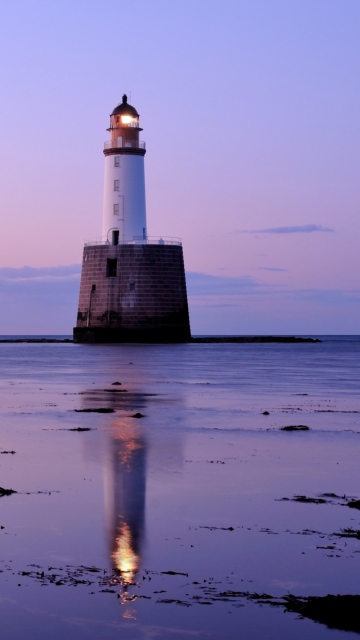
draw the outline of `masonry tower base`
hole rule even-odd
[[[191,339],[182,246],[178,244],[167,244],[161,240],[156,244],[142,243],[136,244],[94,244],[84,247],[77,324],[74,331],[74,342],[81,343],[150,342],[160,343],[185,342]]]

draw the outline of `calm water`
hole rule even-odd
[[[144,345],[0,344],[0,486],[18,492],[0,499],[0,603],[1,639],[146,639],[155,638],[334,639],[358,637],[297,616],[233,593],[266,593],[276,597],[292,593],[300,596],[359,593],[360,540],[340,536],[344,529],[360,530],[360,512],[345,506],[345,496],[359,499],[360,387],[360,339],[328,337],[321,344],[273,345]],[[315,498],[325,493],[337,494],[324,504],[292,502],[294,494]],[[281,426],[307,425],[309,432],[283,432]],[[79,409],[114,409],[112,413],[83,412]]]

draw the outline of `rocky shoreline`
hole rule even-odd
[[[322,342],[321,339],[290,336],[205,336],[201,337],[192,337],[189,342],[198,344],[217,343],[292,343],[318,343]],[[8,338],[6,339],[1,339],[0,343],[44,343],[48,344],[55,343],[73,343],[72,339],[39,338]]]

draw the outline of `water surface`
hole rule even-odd
[[[359,539],[340,537],[343,530],[360,530],[360,511],[345,506],[349,498],[360,498],[358,465],[360,429],[360,340],[355,337],[344,338],[328,337],[321,344],[87,345],[59,344],[0,344],[0,486],[18,492],[0,499],[0,582],[1,637],[5,639],[59,638],[212,638],[350,638],[356,634],[336,630],[258,602],[233,593],[310,596],[359,593]],[[293,502],[294,494],[314,498],[326,493],[336,494],[321,504]],[[309,431],[283,432],[281,426],[308,425]],[[79,409],[113,409],[112,413],[83,412]]]

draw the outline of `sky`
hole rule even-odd
[[[360,0],[137,0],[63,0],[57,4],[42,0],[0,0],[0,80],[2,91],[0,111],[0,334],[71,333],[76,317],[83,242],[100,238],[101,230],[104,158],[102,151],[111,112],[125,92],[139,113],[147,148],[145,159],[148,229],[150,235],[182,237],[187,277],[192,334],[359,334],[360,313],[359,258],[360,93]]]

